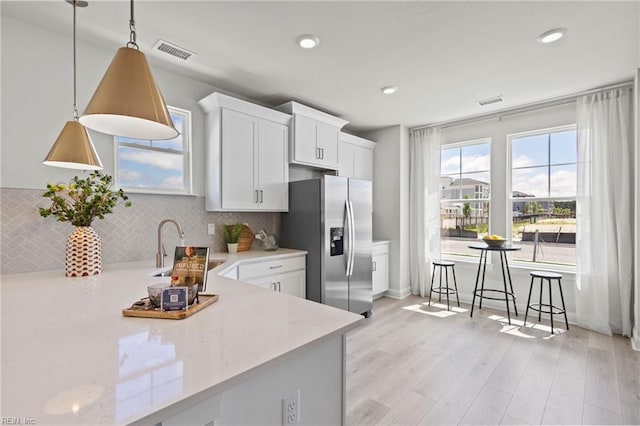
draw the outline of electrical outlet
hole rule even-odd
[[[215,233],[215,223],[208,223],[207,227],[208,233],[208,235],[214,235]]]
[[[282,425],[286,426],[300,423],[300,390],[296,390],[298,391],[294,394],[282,399]]]

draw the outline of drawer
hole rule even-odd
[[[248,278],[272,275],[295,270],[305,269],[306,267],[305,256],[297,256],[297,257],[274,260],[270,260],[261,262],[246,264],[239,265],[238,278],[240,281]]]

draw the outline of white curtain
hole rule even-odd
[[[578,99],[577,106],[578,159],[577,192],[577,282],[576,311],[579,325],[606,334],[618,333],[627,336],[631,334],[632,314],[631,294],[633,275],[633,219],[635,214],[633,206],[633,124],[631,89],[625,88],[588,95]]]
[[[430,269],[432,260],[440,257],[440,201],[439,188],[440,166],[440,130],[428,128],[413,131],[410,138],[409,223],[410,245],[409,249],[411,293],[425,297],[430,286]]]

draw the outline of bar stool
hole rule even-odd
[[[432,274],[431,285],[429,295],[429,306],[431,303],[431,293],[435,292],[439,294],[439,301],[440,303],[442,294],[446,294],[447,298],[447,310],[450,310],[449,301],[449,295],[454,294],[456,295],[458,307],[460,306],[459,301],[457,285],[454,267],[455,263],[451,261],[441,260],[435,260],[432,262],[434,267]],[[454,288],[449,287],[448,274],[448,268],[451,268],[453,276]],[[434,288],[434,281],[436,269],[439,266],[439,286]],[[446,284],[443,288],[442,282],[443,268],[446,279]]]
[[[554,334],[553,315],[560,314],[564,314],[566,329],[569,330],[569,326],[566,311],[561,282],[562,275],[557,273],[546,271],[530,271],[531,279],[530,288],[524,322],[526,328],[526,321],[529,308],[538,311],[538,321],[540,321],[542,312],[550,314],[551,328],[551,334]],[[551,284],[552,280],[557,280],[562,304],[562,308],[553,305],[552,298],[552,289]],[[535,278],[540,278],[540,284],[539,303],[535,304],[531,304],[531,297]],[[543,281],[547,279],[549,290],[549,303],[547,304],[542,303],[543,287]],[[548,307],[548,310],[543,309]]]

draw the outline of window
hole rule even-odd
[[[471,253],[467,246],[488,233],[490,198],[490,140],[485,139],[443,146],[441,150],[441,175],[440,179],[441,195],[440,207],[441,215],[441,253],[446,255],[477,256],[477,253]]]
[[[180,133],[176,138],[169,140],[141,140],[115,136],[115,165],[116,185],[130,192],[173,194],[192,194],[191,167],[191,112],[173,107],[168,107],[171,117],[176,128]]]
[[[576,260],[575,242],[576,234],[577,143],[575,125],[557,128],[512,135],[508,137],[511,154],[511,238],[521,246],[523,251],[513,252],[513,259],[520,262],[564,265],[575,266]]]

